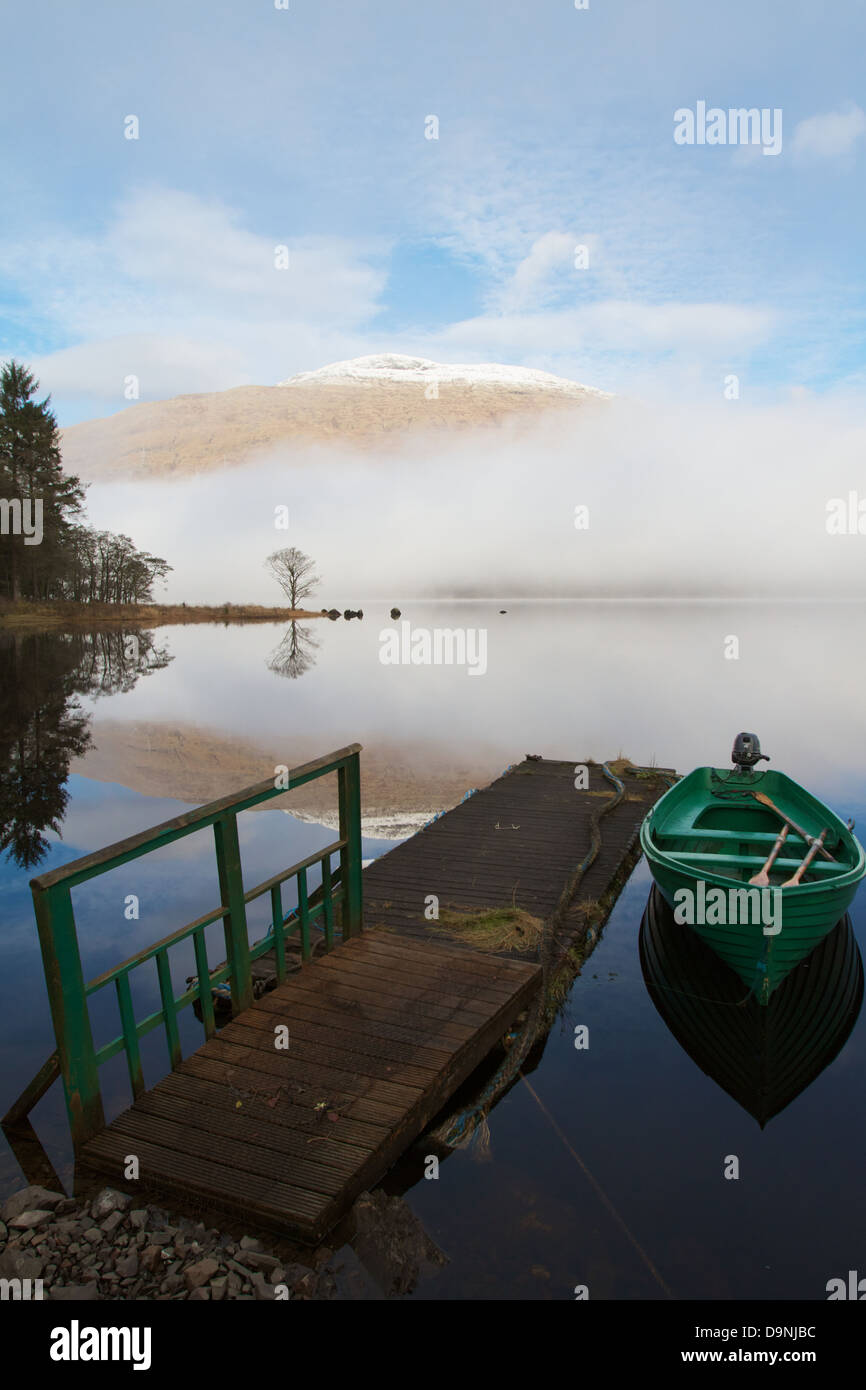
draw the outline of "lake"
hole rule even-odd
[[[375,858],[426,817],[529,753],[565,759],[628,757],[686,771],[699,764],[726,766],[735,733],[755,730],[773,761],[846,817],[866,823],[864,653],[852,634],[863,615],[860,604],[640,602],[520,603],[505,598],[495,603],[399,601],[402,619],[391,623],[388,602],[359,600],[364,620],[277,625],[189,625],[136,634],[0,636],[1,807],[8,852],[1,865],[3,968],[0,980],[0,1110],[4,1110],[54,1048],[28,883],[32,876],[255,780],[277,763],[291,765],[356,741],[364,745],[365,858]],[[423,1178],[423,1143],[391,1171],[385,1186],[403,1194],[449,1262],[423,1276],[413,1296],[425,1298],[572,1298],[574,1285],[587,1284],[592,1298],[822,1299],[827,1281],[862,1263],[864,1126],[862,1100],[866,1026],[855,1009],[835,1054],[825,1059],[817,1042],[805,1086],[761,1126],[746,1102],[723,1089],[724,1033],[715,1040],[719,1058],[660,1015],[642,965],[639,939],[651,881],[639,863],[533,1065],[490,1115],[490,1152],[455,1150],[442,1162],[438,1182]],[[212,843],[205,833],[77,889],[76,908],[86,976],[94,975],[217,903]],[[311,795],[295,817],[277,809],[244,813],[240,820],[245,868],[260,879],[329,842],[328,807]],[[60,1176],[68,1182],[72,1157],[57,1085],[31,1117]],[[436,654],[435,632],[470,632],[462,662],[383,661],[404,621],[411,629],[400,653]],[[122,1064],[102,1069],[109,1115],[125,1103]],[[0,1193],[9,1194],[23,1179],[6,1144],[0,1150]],[[164,1066],[154,1033],[143,1055],[149,1083]],[[184,1047],[196,1046],[201,1031],[188,1009],[183,1018]],[[854,937],[863,945],[862,894],[850,914]],[[138,921],[123,916],[129,893],[141,902]],[[97,1044],[107,1039],[111,1019],[96,1015]],[[573,1045],[578,1024],[589,1028],[589,1048]],[[729,1155],[739,1158],[739,1179],[723,1176]],[[459,658],[459,642],[437,652]]]

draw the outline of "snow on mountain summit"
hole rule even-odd
[[[536,369],[492,363],[478,364],[443,364],[424,358],[386,353],[360,357],[331,364],[316,370],[303,372],[277,384],[281,387],[318,384],[329,385],[353,382],[365,385],[388,382],[430,384],[454,383],[469,386],[501,386],[513,392],[552,392],[569,395],[607,398],[609,393]]]

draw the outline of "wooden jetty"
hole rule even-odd
[[[137,1154],[148,1185],[159,1191],[204,1202],[311,1243],[323,1237],[361,1192],[378,1181],[494,1046],[538,986],[538,967],[410,942],[381,941],[365,934],[312,963],[252,1005],[82,1148],[81,1166],[116,1175],[122,1172],[125,1154]],[[275,1051],[273,1030],[284,1024],[289,1030],[287,1050]]]
[[[504,774],[374,862],[364,873],[365,925],[381,927],[404,938],[442,939],[434,920],[425,917],[425,899],[432,894],[438,898],[440,907],[466,913],[479,909],[517,907],[545,921],[560,908],[560,936],[573,939],[603,919],[639,856],[638,833],[642,820],[676,774],[670,769],[640,769],[617,762],[613,766],[626,794],[606,812],[604,807],[615,800],[616,790],[599,763],[581,764],[530,757],[508,769]],[[563,901],[563,890],[590,849],[594,821],[600,825],[600,846],[570,897]],[[578,768],[586,768],[587,787],[576,786]]]
[[[564,925],[585,901],[609,901],[635,857],[637,828],[648,807],[665,788],[664,778],[621,767],[619,793],[596,765],[589,766],[589,786],[575,789],[575,764],[529,758],[361,872],[359,745],[353,745],[290,772],[291,788],[333,772],[338,776],[339,837],[325,849],[248,890],[243,882],[236,814],[280,795],[286,786],[267,781],[52,871],[31,881],[58,1050],[7,1114],[3,1126],[25,1125],[27,1113],[57,1076],[62,1075],[79,1174],[102,1174],[121,1187],[130,1154],[139,1160],[138,1192],[163,1193],[205,1209],[217,1209],[310,1243],[325,1235],[361,1191],[375,1184],[506,1033],[540,987],[541,966],[535,961],[477,951],[432,932],[424,908],[430,894],[460,908],[514,906]],[[205,827],[213,829],[221,900],[216,908],[87,984],[83,979],[70,892],[77,884]],[[133,1103],[106,1124],[98,1067],[121,1052],[126,1056]],[[104,987],[116,992],[123,1033],[97,1050],[93,1045],[87,1000]],[[144,1085],[139,1041],[154,1028],[164,1029],[171,1071],[149,1091]],[[134,1016],[129,975],[148,962],[157,969],[161,1007],[142,1020]],[[206,1041],[187,1058],[182,1057],[176,1015],[192,1003],[200,1014]],[[191,940],[199,973],[178,996],[172,980],[169,950]],[[246,906],[263,895],[271,897],[271,929],[254,947],[248,941]],[[223,922],[227,960],[213,969],[207,959],[204,928]],[[231,987],[232,1021],[218,1028],[212,990],[220,983]],[[271,971],[276,987],[254,999],[256,977]],[[297,905],[285,911],[281,891],[289,879],[295,880]],[[310,892],[307,874],[318,869],[322,882]],[[596,826],[607,811],[600,849]]]

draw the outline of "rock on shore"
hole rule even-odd
[[[286,1253],[287,1243],[276,1240],[271,1251],[260,1237],[231,1235],[184,1216],[176,1216],[107,1186],[85,1202],[35,1185],[13,1194],[0,1209],[0,1279],[43,1280],[43,1297],[59,1301],[102,1300],[170,1300],[379,1299],[412,1290],[423,1262],[433,1265],[445,1263],[403,1200],[377,1192],[362,1194],[346,1221],[358,1233],[357,1256],[348,1245],[337,1254],[325,1246]]]

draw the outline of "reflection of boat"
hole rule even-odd
[[[836,814],[782,772],[753,772],[754,763],[762,757],[756,736],[741,733],[734,746],[735,767],[729,771],[700,767],[672,787],[656,804],[641,826],[641,845],[659,889],[676,914],[721,956],[764,1003],[792,968],[815,948],[845,914],[866,871],[866,852]],[[771,868],[768,888],[750,887],[750,880],[761,870],[787,821],[787,838]],[[787,882],[813,852],[802,882],[790,887]],[[824,843],[812,849],[812,841],[826,831]]]
[[[742,982],[693,932],[676,922],[669,906],[653,887],[640,929],[640,958],[645,981],[656,1008],[675,1038],[696,1064],[763,1126],[802,1092],[833,1060],[852,1031],[862,1005],[864,987],[863,964],[848,916],[841,920],[804,962],[792,969],[764,1008],[752,993],[743,1000]]]

